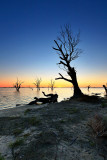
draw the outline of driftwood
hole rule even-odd
[[[43,104],[49,103],[53,103],[57,102],[58,95],[56,94],[47,94],[46,96],[45,92],[41,92],[45,95],[44,96],[48,97],[46,98],[40,98],[34,97],[35,100],[30,102],[28,105],[38,104],[38,102],[41,102]]]

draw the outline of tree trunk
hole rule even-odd
[[[107,96],[107,88],[104,84],[103,86],[105,90],[106,94]]]
[[[83,95],[83,94],[80,88],[79,87],[77,80],[76,72],[75,69],[70,67],[69,70],[68,75],[69,73],[69,75],[72,79],[73,89],[74,87],[74,93],[73,97],[78,97]]]
[[[80,88],[79,88],[77,80],[73,83],[74,91],[74,95],[72,96],[77,97],[83,95],[83,94]]]
[[[20,92],[19,91],[20,88],[16,87],[16,91]]]

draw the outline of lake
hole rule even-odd
[[[51,89],[45,88],[41,88],[38,92],[37,88],[20,88],[20,90],[18,93],[15,88],[0,88],[0,110],[3,109],[14,107],[16,107],[16,104],[28,104],[29,102],[34,100],[34,96],[35,97],[41,98],[39,97],[44,97],[42,93],[43,90],[46,94],[53,93],[53,94],[57,93],[59,97],[58,96],[58,100],[59,102],[63,100],[72,96],[73,94],[73,89],[71,88],[54,88],[53,92]],[[101,97],[105,97],[103,96],[105,95],[104,88],[90,88],[90,90],[89,92],[87,88],[81,88],[82,92],[86,94],[91,95],[96,93],[100,94]]]

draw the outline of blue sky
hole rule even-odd
[[[78,79],[81,86],[86,85],[92,83],[92,85],[101,86],[102,84],[107,82],[107,43],[107,0],[99,0],[95,1],[91,0],[49,0],[1,0],[0,3],[0,78],[0,82],[1,86],[12,85],[13,81],[15,81],[17,76],[20,79],[24,80],[25,85],[31,85],[32,81],[37,77],[41,77],[45,83],[52,78],[57,77],[59,72],[65,75],[67,74],[60,70],[56,64],[59,60],[57,55],[52,48],[54,45],[54,40],[57,36],[60,30],[60,27],[66,24],[70,24],[73,31],[75,34],[80,28],[81,34],[80,38],[81,40],[79,46],[83,51],[80,57],[71,64],[76,67],[77,71]],[[57,82],[58,83],[63,82],[61,81]]]

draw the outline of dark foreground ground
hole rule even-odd
[[[107,116],[107,101],[103,100],[98,103],[87,103],[82,101],[72,100],[70,101],[64,101],[60,103],[50,104],[37,109],[36,106],[25,106],[21,108],[14,109],[10,109],[9,112],[4,110],[0,116],[0,144],[1,160],[60,160],[107,160],[107,138],[96,138],[91,128],[88,124],[90,120],[96,114]]]

